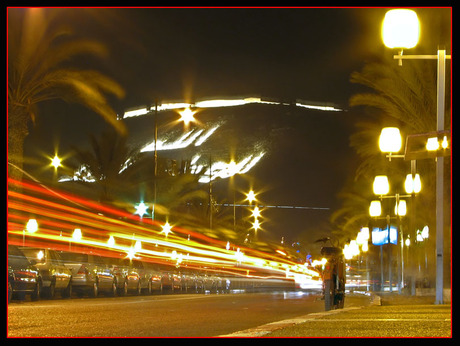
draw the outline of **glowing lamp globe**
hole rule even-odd
[[[374,201],[372,201],[369,208],[369,213],[371,217],[377,217],[381,215],[381,205],[380,201],[376,200]]]
[[[374,194],[379,195],[386,195],[389,191],[389,184],[388,177],[384,175],[380,175],[375,177],[373,185],[373,190]]]
[[[414,11],[406,9],[395,9],[387,12],[384,18],[382,29],[382,36],[384,44],[389,48],[412,48],[416,46],[418,42],[420,34],[420,24],[417,15]]]
[[[402,146],[402,140],[399,129],[396,127],[387,127],[382,129],[379,139],[379,147],[382,152],[393,153],[399,152]]]

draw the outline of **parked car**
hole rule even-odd
[[[29,294],[32,300],[37,300],[40,298],[40,294],[42,287],[42,281],[38,269],[32,265],[24,254],[19,248],[18,246],[12,245],[8,245],[8,303],[12,300],[13,296],[22,299]]]
[[[164,267],[166,268],[161,268],[161,291],[163,292],[166,290],[170,290],[172,293],[181,291],[182,289],[182,281],[181,274],[177,271],[168,267]]]
[[[34,265],[39,271],[42,281],[42,289],[41,294],[51,298],[55,297],[56,290],[60,291],[63,297],[71,297],[72,291],[71,279],[72,279],[71,271],[64,264],[58,253],[54,250],[46,248],[20,247],[20,248],[32,265]]]
[[[63,259],[65,266],[71,270],[72,274],[72,290],[80,294],[86,293],[93,297],[97,297],[100,291],[110,295],[116,295],[117,290],[116,285],[115,276],[107,264],[105,264],[101,256],[94,254],[66,252],[60,252],[61,258]]]
[[[158,280],[157,279],[162,274],[158,271],[153,264],[147,262],[143,262],[136,259],[129,260],[125,259],[125,261],[129,262],[128,265],[129,271],[128,280],[134,280],[132,285],[128,284],[128,290],[130,286],[134,286],[135,278],[133,277],[137,276],[138,284],[137,286],[133,288],[138,295],[143,292],[151,294],[154,288],[152,286],[157,284]]]
[[[144,291],[151,293],[155,289],[161,289],[161,281],[159,278],[159,272],[151,264],[134,259],[131,260],[127,258],[120,259],[114,258],[106,258],[105,260],[111,269],[115,277],[118,294],[125,295],[129,293],[140,294]]]
[[[161,283],[162,273],[158,265],[148,262],[140,262],[143,266],[145,278],[148,280],[147,284],[146,293],[151,294],[155,291],[159,291],[160,292],[162,291],[162,287]]]
[[[198,293],[201,287],[198,275],[196,273],[187,271],[181,273],[181,277],[182,291],[186,292],[187,293]]]
[[[223,291],[225,286],[225,284],[222,279],[217,275],[213,273],[210,273],[206,272],[202,274],[203,288],[204,292],[208,291],[211,293],[218,293]]]

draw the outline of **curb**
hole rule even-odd
[[[235,332],[230,334],[222,335],[217,337],[259,337],[267,335],[276,330],[281,329],[303,323],[325,316],[339,313],[363,308],[363,306],[360,307],[351,307],[340,309],[321,312],[313,313],[306,315],[280,321],[273,322],[257,327]]]

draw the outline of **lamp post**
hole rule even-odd
[[[394,195],[387,195],[389,192],[389,182],[387,176],[379,175],[374,178],[373,187],[373,191],[375,195],[379,195],[380,200],[371,201],[369,212],[370,216],[376,219],[379,218],[382,212],[381,200],[390,198],[394,198],[396,201],[394,209],[394,213],[396,217],[398,225],[398,230],[401,235],[401,242],[403,241],[403,237],[400,222],[400,217],[406,215],[407,209],[406,200],[400,198],[412,197],[415,193],[413,187],[415,184],[410,184],[412,190],[409,191],[406,186],[406,193],[412,193],[412,195],[402,195],[398,193]],[[401,270],[398,269],[398,277],[401,277],[401,282],[398,286],[401,292],[401,286],[404,282],[403,277],[404,276],[403,271],[403,255],[401,251]],[[390,293],[392,290],[391,261],[390,262],[391,249],[389,246],[388,251],[389,257]],[[390,243],[390,221],[391,217],[388,215],[384,218],[387,220],[388,238],[388,243]],[[421,188],[421,184],[417,184],[416,192],[419,192]],[[381,264],[382,262],[382,249],[381,247]],[[406,178],[406,185],[410,185],[407,182],[408,178]],[[383,269],[382,271],[382,282],[383,280]],[[397,268],[400,268],[399,263]],[[397,238],[396,239],[396,245],[397,243]]]
[[[379,140],[379,146],[381,151],[387,154],[390,162],[392,158],[405,158],[405,154],[401,155],[397,154],[401,149],[402,145],[402,138],[399,129],[395,127],[382,128]],[[421,184],[420,175],[416,171],[416,160],[411,160],[411,173],[406,175],[405,185],[405,189],[412,199],[413,203],[410,212],[410,219],[409,232],[415,239],[415,229],[414,225],[415,221],[415,194],[421,191]],[[414,260],[410,264],[412,277],[411,288],[411,295],[415,295],[415,274],[416,270]],[[403,256],[402,261],[403,263]]]
[[[390,48],[396,48],[400,49],[399,55],[394,55],[394,59],[398,59],[398,63],[401,67],[403,59],[433,59],[437,60],[437,132],[444,131],[445,90],[446,60],[452,57],[446,54],[446,49],[437,49],[437,55],[403,55],[403,48],[414,48],[419,41],[420,25],[417,15],[414,11],[405,9],[398,10],[391,10],[386,13],[383,23],[382,30],[382,37],[385,45]],[[435,304],[443,304],[443,254],[444,238],[443,234],[444,230],[443,182],[444,168],[444,157],[437,157],[436,164],[436,297]]]
[[[157,98],[155,98],[154,103],[154,194],[153,198],[154,202],[152,208],[152,221],[154,218],[154,213],[155,207],[157,203],[157,181],[158,159],[157,147],[158,131],[158,123],[157,119],[158,113],[158,107],[161,105]],[[194,115],[197,111],[192,111],[189,106],[179,113],[181,116],[180,121],[183,121],[187,125],[194,120]],[[150,107],[148,111],[151,111]]]

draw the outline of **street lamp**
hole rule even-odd
[[[78,241],[80,241],[82,238],[82,234],[81,229],[77,228],[76,228],[73,233],[72,236],[73,240]]]
[[[51,161],[51,165],[56,169],[61,166],[61,160],[56,154]]]
[[[433,59],[437,60],[437,132],[444,131],[445,91],[446,60],[451,59],[451,55],[446,55],[446,49],[437,49],[437,55],[409,55],[403,56],[403,48],[413,48],[418,42],[420,31],[420,24],[414,11],[398,9],[400,10],[391,10],[386,13],[383,23],[382,30],[382,36],[385,45],[390,48],[401,48],[399,55],[394,55],[394,59],[398,59],[398,64],[402,66],[402,59]],[[438,304],[443,304],[443,266],[444,260],[443,256],[444,236],[444,216],[443,193],[444,157],[437,157],[436,164],[436,302]]]
[[[36,220],[37,219],[29,219],[26,225],[26,228],[27,232],[31,233],[35,233],[38,229],[38,224]]]
[[[391,162],[391,156],[395,157],[399,157],[399,155],[393,155],[391,154],[399,152],[402,146],[402,140],[399,128],[395,127],[386,127],[381,130],[381,133],[379,139],[379,147],[381,151],[385,153],[389,153],[388,157]]]
[[[410,194],[415,193],[419,193],[421,190],[421,183],[420,174],[416,173],[414,178],[412,174],[407,174],[405,182],[405,189],[406,193]]]
[[[373,188],[374,194],[379,195],[384,195],[388,194],[389,190],[389,186],[388,177],[384,175],[379,175],[374,177]]]
[[[376,217],[380,216],[382,211],[381,208],[381,202],[378,200],[374,200],[373,202],[372,200],[369,209],[369,213],[371,217]]]
[[[392,48],[412,48],[416,46],[418,42],[420,33],[420,24],[417,15],[414,11],[406,9],[395,9],[387,12],[384,18],[382,29],[382,36],[385,46]]]
[[[195,120],[194,117],[194,113],[195,115],[196,111],[192,111],[189,106],[188,108],[187,108],[180,112],[179,113],[181,116],[180,120],[184,122],[187,125],[191,122]]]
[[[248,199],[249,203],[251,203],[256,200],[254,191],[252,190],[250,190],[248,194],[246,195],[247,197],[247,201]]]

